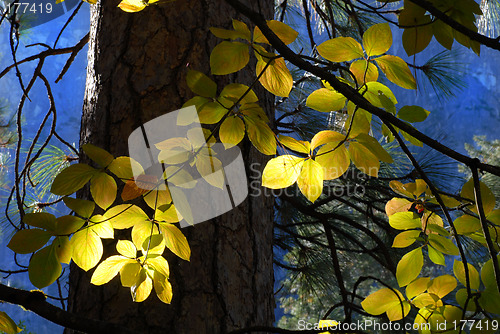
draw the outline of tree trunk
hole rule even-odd
[[[73,266],[70,275],[69,310],[93,318],[118,323],[140,333],[225,333],[234,329],[255,325],[271,325],[273,320],[272,215],[272,197],[249,197],[235,209],[218,218],[182,230],[188,239],[192,250],[190,263],[168,255],[171,272],[170,280],[173,287],[173,299],[170,305],[162,304],[154,293],[143,303],[132,303],[130,289],[120,286],[118,278],[100,288],[89,283],[93,270],[86,273]],[[211,26],[231,28],[231,19],[239,16],[222,0],[178,0],[148,7],[140,13],[129,14],[121,11],[114,0],[101,0],[91,8],[91,30],[89,46],[87,81],[81,128],[81,143],[92,143],[108,150],[116,156],[128,154],[127,145],[128,135],[142,124],[165,113],[179,109],[192,95],[185,82],[188,66],[208,74],[210,50],[219,42],[207,29]],[[229,77],[236,82],[249,84],[255,76],[251,67],[235,75],[217,78],[219,86],[229,83]],[[261,169],[266,159],[246,143],[242,149],[246,165],[258,163]],[[252,7],[257,8],[267,17],[272,18],[273,0],[247,0]],[[272,97],[256,87],[262,106],[272,119]],[[115,253],[113,243],[107,246],[107,254]]]

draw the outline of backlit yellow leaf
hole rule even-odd
[[[346,98],[341,94],[326,88],[320,88],[309,95],[306,102],[307,106],[315,110],[323,112],[327,112],[336,111],[341,109],[345,106]]]
[[[372,26],[366,30],[366,31],[363,35],[363,46],[368,56],[375,56],[380,55],[388,51],[392,44],[392,33],[390,27],[388,23],[381,23]]]
[[[102,285],[108,282],[115,277],[125,264],[129,263],[133,263],[136,261],[119,255],[115,255],[109,257],[99,264],[95,270],[93,274],[91,279],[91,283],[95,285]]]
[[[93,198],[96,204],[105,210],[115,201],[116,197],[117,190],[117,186],[115,180],[109,175],[103,172],[94,175],[91,180],[90,190]]]
[[[375,138],[369,135],[362,133],[355,137],[356,140],[364,146],[374,155],[380,160],[387,163],[392,163],[393,159],[390,155]]]
[[[303,164],[302,169],[297,180],[297,184],[303,195],[312,202],[315,202],[318,197],[322,194],[323,188],[323,167],[317,162],[312,159],[307,159]]]
[[[465,286],[467,285],[465,271],[465,267],[463,262],[461,261],[456,260],[454,261],[453,270],[454,274],[459,281]],[[469,275],[469,279],[470,287],[473,289],[478,289],[480,284],[479,272],[477,270],[474,266],[469,263],[467,265]]]
[[[158,297],[161,301],[165,303],[170,304],[173,294],[171,285],[167,278],[155,271],[154,276],[153,283],[155,291]]]
[[[235,116],[230,116],[226,118],[222,124],[219,130],[219,137],[221,141],[227,149],[228,148],[234,146],[240,143],[243,138],[245,134],[245,126],[242,120],[238,116],[234,115]]]
[[[362,59],[353,62],[350,67],[350,70],[354,75],[359,86],[366,82],[375,81],[377,80],[379,75],[377,67],[371,62]]]
[[[422,277],[415,280],[409,284],[406,288],[406,294],[407,298],[411,299],[415,297],[416,296],[421,294],[427,290],[430,279],[429,277]]]
[[[29,278],[32,284],[36,287],[41,289],[48,286],[54,282],[60,276],[62,269],[61,265],[58,260],[53,246],[51,245],[42,249],[34,254],[31,258],[28,268]]]
[[[81,148],[87,155],[92,160],[98,164],[102,167],[107,167],[114,159],[113,155],[110,154],[110,153],[103,149],[91,144],[84,144]]]
[[[272,155],[276,154],[276,138],[273,132],[266,123],[262,121],[256,120],[249,117],[245,117],[245,121],[247,126],[247,130],[248,136],[254,147],[262,153],[266,155]]]
[[[118,6],[120,8],[124,11],[127,12],[132,12],[130,13],[142,11],[147,5],[143,0],[122,0]]]
[[[8,334],[14,334],[22,331],[22,329],[18,327],[14,321],[4,312],[0,312],[0,331],[5,333]]]
[[[400,233],[395,237],[393,243],[392,247],[395,248],[403,248],[407,247],[411,245],[415,242],[417,237],[419,236],[421,231],[417,230],[409,230]]]
[[[53,246],[56,253],[57,258],[59,262],[69,264],[71,260],[72,256],[72,248],[68,237],[66,236],[59,236],[61,237],[56,237],[52,243],[52,247]]]
[[[287,45],[293,42],[298,37],[298,33],[293,29],[284,23],[276,20],[270,20],[266,22],[268,26],[283,42],[283,43]],[[257,43],[264,43],[269,44],[267,39],[261,32],[260,28],[255,27],[254,32],[253,41]]]
[[[95,266],[100,260],[102,256],[103,252],[103,248],[101,240],[97,234],[90,229],[86,228],[86,229],[76,232],[70,240],[73,251],[72,257],[74,262],[81,268],[87,271]]]
[[[65,195],[69,195],[80,189],[96,174],[97,170],[90,166],[85,164],[74,164],[62,170],[56,177],[51,187],[51,192],[54,194],[63,196]]]
[[[132,297],[134,302],[141,302],[148,298],[151,292],[152,288],[152,280],[147,274],[145,270],[146,269],[142,269],[139,275],[139,279],[138,280],[131,288]]]
[[[178,228],[172,224],[164,223],[160,224],[161,233],[163,234],[167,248],[171,250],[175,254],[181,258],[188,261],[190,260],[191,251],[188,243],[186,238]]]
[[[444,297],[454,290],[458,284],[454,276],[448,275],[443,275],[433,279],[429,284],[428,292],[436,295],[440,298]]]
[[[263,172],[262,185],[265,187],[273,189],[279,189],[288,187],[295,183],[299,175],[305,159],[290,155],[284,155],[271,159],[266,165]]]
[[[350,160],[348,152],[344,144],[343,144],[338,147],[337,148],[338,142],[329,142],[320,148],[317,152],[315,157],[315,161],[319,163],[323,168],[323,176],[324,180],[330,180],[335,179],[343,175],[348,169],[350,164]]]
[[[215,98],[216,96],[217,86],[215,82],[203,73],[195,70],[190,69],[187,74],[186,81],[188,86],[193,93],[206,97],[211,98]]]
[[[392,290],[388,288],[383,288],[371,294],[362,301],[361,305],[366,312],[372,315],[378,315],[382,314],[395,305],[400,305],[401,301],[405,300],[403,296],[400,292],[396,290]]]
[[[109,209],[104,215],[105,218],[109,219],[114,229],[124,229],[129,228],[133,226],[138,223],[143,222],[148,220],[149,218],[142,209],[135,205],[129,204],[120,204]]]
[[[345,136],[342,134],[338,132],[329,130],[325,130],[319,132],[315,134],[311,141],[311,150],[313,150],[322,145],[331,142],[337,143],[343,140],[345,140]]]
[[[417,248],[404,255],[397,265],[396,273],[396,277],[399,285],[401,287],[405,286],[412,282],[419,275],[423,265],[423,257],[421,248]]]
[[[319,54],[326,59],[335,62],[343,62],[352,60],[358,58],[362,58],[364,54],[360,43],[350,37],[336,37],[338,38],[331,39],[324,42],[317,47]]]
[[[349,154],[351,159],[356,166],[359,170],[366,174],[374,177],[378,177],[378,173],[380,166],[379,160],[370,150],[360,143],[354,142],[349,142]]]
[[[408,66],[407,63],[400,58],[396,56],[389,55],[385,55],[375,59],[378,65],[386,76],[388,80],[404,88],[409,89],[415,89],[417,88],[415,79]]]
[[[256,75],[260,77],[259,81],[266,90],[277,96],[288,97],[290,92],[293,87],[293,78],[289,71],[283,58],[277,58],[272,60],[268,60],[264,61],[262,58],[258,60],[256,66]],[[271,63],[266,67],[268,61]],[[261,75],[262,71],[264,73]]]
[[[310,143],[306,141],[300,141],[292,137],[287,136],[283,135],[279,135],[279,142],[288,148],[294,151],[306,154],[309,154],[310,148]]]

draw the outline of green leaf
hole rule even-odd
[[[55,233],[57,235],[69,235],[75,232],[81,228],[84,225],[85,221],[81,218],[69,215],[65,215],[65,216],[58,217],[56,220],[56,224]]]
[[[73,198],[69,197],[64,197],[63,200],[66,206],[80,216],[84,218],[89,218],[92,214],[94,210],[95,206],[95,203],[91,201],[80,199]]]
[[[267,23],[268,27],[281,39],[283,43],[287,45],[293,42],[298,37],[298,33],[293,29],[284,23],[276,20],[268,20]],[[257,43],[261,43],[270,44],[267,39],[262,33],[260,29],[256,26],[254,30],[253,41]]]
[[[438,251],[430,245],[428,245],[428,255],[430,260],[434,263],[438,265],[441,265],[446,266],[444,254],[439,251]]]
[[[323,188],[323,169],[321,165],[317,162],[312,159],[308,159],[303,163],[301,171],[297,180],[297,184],[300,190],[305,197],[311,202],[315,202],[318,197],[322,194]]]
[[[72,248],[68,237],[66,236],[60,236],[55,238],[52,244],[56,253],[56,256],[59,262],[69,264],[71,260],[72,256]]]
[[[360,171],[366,174],[374,177],[378,177],[378,173],[380,166],[379,160],[370,150],[360,143],[356,142],[349,142],[349,154],[352,161]]]
[[[62,196],[69,195],[80,189],[96,174],[97,170],[92,167],[88,165],[79,163],[71,165],[63,170],[55,178],[51,188],[51,192],[56,195],[60,195]]]
[[[279,189],[288,187],[295,183],[299,175],[305,159],[290,155],[283,155],[269,160],[263,171],[262,186],[273,189]]]
[[[13,334],[18,333],[22,331],[22,329],[18,327],[14,321],[4,312],[0,312],[0,331],[7,334]]]
[[[429,244],[437,250],[445,254],[452,255],[459,255],[459,252],[457,246],[449,239],[445,237],[439,235],[433,234],[431,234],[427,237],[429,237]]]
[[[414,123],[415,122],[421,122],[425,120],[430,113],[430,112],[418,106],[403,106],[399,111],[397,115],[397,117],[408,122]]]
[[[105,210],[115,201],[117,192],[117,186],[115,180],[109,175],[104,172],[101,172],[94,175],[91,180],[90,189],[93,198],[96,204],[100,207]]]
[[[346,102],[346,98],[341,94],[333,91],[326,88],[320,88],[309,95],[306,101],[306,105],[310,108],[319,111],[324,112],[328,112],[340,110],[344,107]]]
[[[75,233],[71,239],[71,245],[73,249],[73,261],[81,268],[86,271],[94,267],[100,260],[102,256],[103,252],[103,248],[101,240],[97,234],[93,231],[88,228]]]
[[[353,62],[350,67],[350,70],[354,75],[358,84],[361,85],[367,82],[373,81],[377,81],[379,74],[377,67],[371,62],[367,61],[364,59],[360,59]]]
[[[380,108],[384,108],[384,105],[381,100],[380,97],[382,94],[391,100],[393,104],[397,104],[398,102],[396,98],[390,89],[386,86],[378,82],[367,82],[366,84],[367,90],[363,96],[371,103],[375,106]]]
[[[399,286],[402,287],[407,285],[417,278],[421,271],[423,264],[423,257],[421,248],[417,248],[404,255],[397,265],[396,276]]]
[[[385,55],[375,59],[378,65],[384,73],[386,75],[387,79],[394,83],[403,88],[410,89],[417,89],[416,81],[407,64],[407,63],[400,58],[396,56],[389,55]]]
[[[410,231],[405,231],[398,234],[394,239],[392,247],[395,248],[403,248],[407,247],[411,245],[415,242],[417,237],[420,235],[420,231],[416,230],[408,230]]]
[[[274,95],[284,97],[288,97],[293,87],[293,78],[289,71],[283,58],[277,58],[272,60],[268,60],[270,63],[270,65],[266,67],[267,62],[259,58],[256,65],[256,75],[258,76],[261,75],[259,80],[263,87]],[[264,71],[262,75],[261,74]]]
[[[317,47],[319,54],[324,58],[330,61],[335,62],[343,62],[352,60],[358,58],[363,58],[364,54],[360,43],[350,37],[336,37],[338,38],[331,39],[324,42]]]
[[[429,44],[431,40],[433,35],[432,26],[429,24],[411,28],[406,28],[403,33],[402,38],[403,46],[408,56],[411,56],[420,52],[424,50]],[[424,24],[432,22],[430,18],[427,14],[424,19],[417,23],[414,24]]]
[[[416,213],[412,212],[397,212],[389,217],[389,225],[390,225],[397,230],[422,229],[422,223],[420,222],[420,218]]]
[[[195,70],[190,69],[187,74],[186,81],[188,86],[193,93],[209,98],[215,98],[217,91],[217,84],[211,79],[203,73]]]
[[[403,296],[400,292],[396,290],[392,290],[388,288],[383,288],[371,294],[362,301],[361,305],[366,312],[372,315],[378,315],[382,314],[395,305],[400,305],[400,300],[403,301],[405,300]]]
[[[432,27],[433,33],[435,38],[441,45],[449,50],[451,50],[454,41],[453,32],[451,27],[440,20],[435,20],[432,25]]]
[[[453,271],[458,280],[465,286],[467,286],[466,282],[465,267],[463,262],[461,261],[455,260],[454,263],[453,267]],[[473,289],[479,289],[480,282],[479,273],[475,267],[469,263],[467,263],[468,270],[469,274],[470,286]]]
[[[495,289],[497,284],[496,285],[496,280],[493,266],[493,262],[490,258],[483,266],[481,269],[481,279],[483,283],[486,288],[491,288]],[[497,256],[498,261],[500,261],[500,256]]]
[[[388,51],[392,44],[392,33],[390,27],[388,23],[383,23],[374,25],[367,29],[363,36],[363,45],[367,55],[370,57],[380,55]]]
[[[428,292],[436,295],[440,298],[443,298],[455,289],[457,285],[457,281],[456,281],[455,277],[454,277],[450,275],[443,275],[433,279],[430,283],[428,288]]]
[[[229,111],[219,103],[215,102],[208,102],[198,109],[199,113],[198,115],[200,123],[205,124],[215,124],[219,122],[225,115]]]
[[[485,215],[488,215],[495,207],[496,200],[494,195],[490,189],[480,180],[480,190],[483,208]],[[475,198],[474,183],[472,178],[467,182],[466,182],[462,188],[461,192],[461,196],[471,200],[475,203]],[[476,205],[468,207],[472,211],[477,214],[478,213]]]
[[[375,138],[369,135],[362,133],[355,137],[356,140],[364,146],[380,160],[387,163],[392,163],[393,161],[392,157],[390,155],[381,145]]]
[[[109,257],[99,264],[95,270],[91,278],[91,284],[98,285],[102,285],[108,282],[115,277],[125,264],[129,263],[133,263],[136,261],[119,255],[115,255]]]
[[[109,219],[114,229],[124,229],[129,228],[140,222],[147,221],[149,218],[142,209],[135,205],[127,204],[123,204],[112,207],[104,214],[105,218]]]
[[[62,268],[56,256],[56,253],[53,246],[51,245],[42,249],[33,255],[30,261],[28,268],[29,278],[34,286],[40,289],[48,286],[55,282],[62,272]]]
[[[279,141],[281,144],[294,151],[306,154],[309,154],[310,150],[310,143],[306,141],[300,141],[292,137],[287,136],[283,135],[279,135]]]
[[[235,116],[230,116],[226,118],[220,127],[219,132],[219,136],[220,140],[224,145],[227,148],[238,145],[244,137],[245,133],[245,126],[243,121],[238,116],[234,115]]]
[[[464,215],[462,216],[457,218],[454,222],[454,224],[458,234],[466,234],[473,233],[481,229],[481,224],[479,220],[479,219],[469,215]]]
[[[38,250],[46,244],[52,235],[48,232],[43,230],[37,229],[24,229],[18,231],[11,239],[7,246],[13,251],[19,254],[27,254],[32,253]]]
[[[326,144],[319,149],[316,154],[315,159],[323,168],[323,176],[324,180],[330,180],[335,179],[341,176],[348,170],[350,163],[349,153],[346,148],[343,144],[338,147],[337,148],[338,142],[331,142]]]
[[[249,54],[248,45],[240,42],[233,42],[223,41],[213,49],[210,58],[210,65],[212,74],[219,75],[224,75],[236,72],[240,70],[246,66],[249,60]]]
[[[162,234],[163,234],[167,248],[171,250],[175,254],[179,257],[185,260],[189,261],[190,259],[191,251],[188,243],[186,238],[178,228],[172,224],[163,223],[159,225]]]
[[[56,223],[56,219],[54,215],[44,212],[38,212],[36,213],[28,213],[24,216],[23,221],[24,223],[29,225],[35,227],[41,228],[50,231],[54,231],[55,229]]]
[[[81,148],[87,155],[92,160],[102,167],[107,167],[114,159],[113,155],[110,154],[110,153],[103,149],[91,144],[84,144]]]
[[[268,125],[262,121],[253,119],[249,117],[245,117],[244,119],[247,126],[247,130],[248,136],[255,148],[263,154],[268,155],[276,155],[276,139],[275,135]]]
[[[134,171],[138,175],[144,172],[142,166],[138,162],[133,159],[128,157],[122,156],[123,157],[118,157],[106,168],[111,172],[119,178],[125,180],[132,179],[134,176]]]

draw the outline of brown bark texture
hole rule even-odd
[[[190,263],[168,255],[174,296],[171,305],[162,304],[154,293],[143,303],[132,303],[130,289],[120,286],[118,277],[103,287],[89,284],[93,269],[86,273],[73,266],[70,275],[69,310],[96,319],[105,320],[125,326],[139,333],[226,333],[234,329],[257,325],[271,325],[273,320],[272,217],[272,198],[250,196],[233,210],[215,219],[181,230],[188,238],[192,251]],[[128,154],[127,139],[129,134],[140,125],[165,113],[179,109],[192,95],[185,82],[188,67],[209,74],[209,58],[211,49],[219,42],[209,31],[210,26],[231,28],[231,18],[240,18],[235,11],[222,0],[178,0],[148,7],[140,13],[128,14],[118,9],[116,0],[102,0],[92,7],[86,89],[81,128],[81,143],[91,143],[107,149],[116,156]],[[220,88],[231,82],[250,84],[256,76],[251,66],[236,74],[216,78]],[[241,147],[247,168],[252,164],[261,169],[267,159],[246,143]],[[248,0],[248,4],[270,19],[273,12],[273,0]],[[273,98],[257,84],[256,89],[261,105],[272,119]],[[113,241],[106,246],[105,256],[116,254]]]

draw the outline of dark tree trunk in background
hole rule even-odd
[[[86,273],[73,267],[70,276],[69,310],[93,318],[118,323],[140,333],[224,333],[234,329],[255,325],[270,325],[273,320],[272,217],[272,198],[250,197],[234,210],[218,218],[182,230],[187,237],[192,250],[191,263],[168,256],[174,295],[171,306],[161,303],[153,292],[144,303],[132,303],[130,289],[121,287],[117,278],[102,288],[89,284],[93,269]],[[101,0],[91,10],[91,30],[88,60],[88,70],[81,133],[81,143],[92,143],[108,150],[116,156],[128,154],[127,137],[135,128],[156,117],[180,108],[192,95],[185,83],[187,66],[209,74],[209,58],[211,49],[219,42],[207,29],[211,26],[231,28],[231,18],[239,17],[223,0],[178,0],[157,6],[149,6],[143,12],[134,14],[124,13],[116,7],[118,2],[111,0]],[[217,78],[221,85],[233,81],[249,84],[256,75],[249,69],[229,77]],[[243,149],[246,165],[259,162],[261,166],[267,159],[247,144]],[[265,16],[271,18],[274,2],[266,0],[247,0],[251,6],[262,11]],[[257,89],[264,109],[272,116],[272,97]],[[114,250],[114,245],[108,245],[108,254]]]

